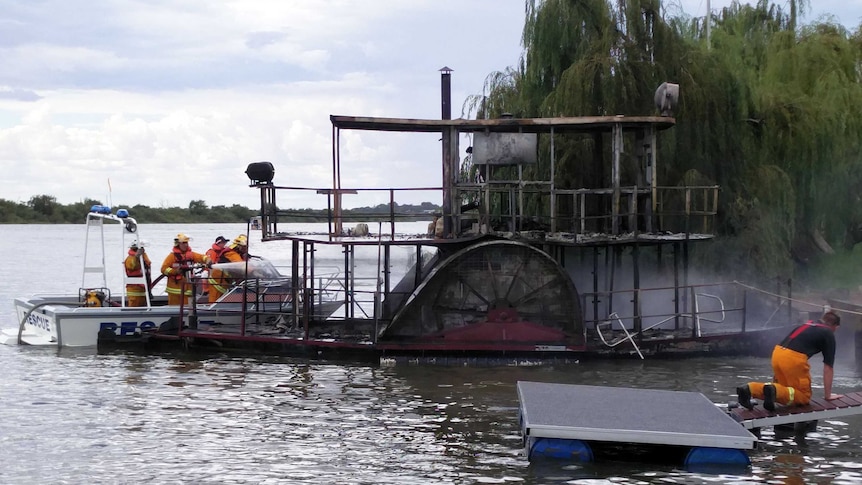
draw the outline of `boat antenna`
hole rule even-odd
[[[109,191],[107,204],[109,207],[113,207],[112,198],[112,190],[111,186],[110,179],[108,176],[107,181],[108,189]]]

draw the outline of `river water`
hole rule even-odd
[[[388,367],[227,355],[175,355],[97,354],[93,349],[73,350],[0,346],[0,484],[64,483],[458,483],[861,483],[862,471],[862,416],[824,421],[804,442],[764,429],[760,447],[751,453],[753,465],[750,469],[694,473],[670,466],[632,463],[578,464],[555,461],[528,462],[524,456],[517,420],[516,384],[519,380],[696,391],[721,405],[733,400],[736,385],[749,380],[767,380],[771,373],[768,358],[700,358],[677,361],[665,360],[586,361],[574,365],[531,367]],[[64,225],[0,225],[0,251],[7,259],[0,267],[0,328],[16,327],[12,298],[40,292],[77,291],[81,281],[83,227]],[[192,247],[202,252],[219,233],[231,238],[246,231],[243,225],[141,225],[155,266],[168,254],[174,233],[183,232],[193,236]],[[836,366],[836,393],[862,389],[862,369],[853,360],[853,351],[842,346]],[[250,252],[274,259],[290,259],[277,243],[264,245],[252,234]],[[821,384],[822,363],[811,360],[816,385]],[[849,328],[841,328],[841,341],[850,340]]]

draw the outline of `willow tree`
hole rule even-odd
[[[792,255],[803,255],[814,239],[823,250],[828,242],[852,244],[862,239],[862,214],[856,189],[862,181],[860,157],[862,134],[862,92],[858,76],[862,69],[862,37],[827,21],[798,28],[798,21],[809,2],[790,0],[788,10],[764,0],[748,6],[735,2],[711,19],[711,45],[706,45],[704,19],[663,16],[659,0],[526,0],[523,53],[517,67],[488,76],[487,96],[469,101],[480,116],[497,116],[506,111],[518,116],[572,116],[653,113],[652,92],[663,81],[677,81],[682,92],[675,130],[662,136],[659,152],[662,183],[714,182],[722,185],[719,232],[725,237],[720,260],[737,259],[745,263],[749,276],[788,276]],[[602,141],[597,134],[592,140],[564,139],[556,144],[556,182],[559,187],[602,186],[608,179],[601,159],[582,164],[583,157]]]
[[[659,17],[660,1],[646,0],[610,3],[604,0],[567,1],[563,0],[549,0],[541,2],[530,0],[526,2],[526,17],[523,38],[524,51],[517,69],[512,69],[489,76],[488,97],[471,100],[479,116],[498,116],[505,112],[520,116],[579,116],[653,112],[653,91],[663,81],[668,80],[661,56],[673,56],[674,46],[669,31]],[[600,159],[601,151],[592,148],[610,142],[598,134],[590,136],[561,136],[556,139],[556,185],[563,188],[587,186],[599,187],[608,185],[607,163]],[[548,157],[541,157],[537,170],[549,176]],[[547,140],[541,140],[539,149],[548,152]]]
[[[733,76],[748,94],[742,118],[750,129],[742,131],[735,142],[745,156],[729,158],[726,163],[739,175],[729,182],[730,195],[747,202],[730,207],[748,206],[750,210],[733,212],[729,227],[738,244],[758,247],[762,252],[779,253],[803,262],[818,251],[829,250],[829,242],[852,244],[854,220],[858,220],[859,207],[849,195],[855,194],[854,184],[858,184],[859,148],[862,100],[858,76],[859,50],[841,26],[821,22],[797,29],[794,14],[787,15],[767,2],[759,2],[756,7],[733,6],[722,11],[713,30],[717,32],[711,55],[733,72]],[[783,265],[780,260],[771,264],[755,259],[760,269],[773,273]]]
[[[776,36],[771,45],[765,68],[757,87],[758,113],[766,125],[763,142],[760,146],[761,163],[774,163],[790,174],[797,195],[796,220],[800,230],[797,235],[801,240],[819,233],[835,242],[840,233],[843,237],[842,220],[850,220],[859,209],[858,204],[836,205],[836,201],[851,202],[842,196],[857,190],[859,178],[856,172],[860,162],[860,141],[862,137],[862,85],[858,82],[859,51],[853,48],[843,28],[828,24],[817,24],[805,28],[798,36]],[[855,177],[854,185],[846,185]]]

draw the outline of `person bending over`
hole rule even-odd
[[[832,394],[832,390],[836,344],[834,333],[840,324],[840,316],[830,309],[817,322],[809,321],[796,328],[775,347],[772,354],[772,364],[774,375],[774,381],[769,383],[752,382],[737,388],[738,401],[742,406],[753,410],[752,397],[763,400],[763,408],[774,412],[776,402],[785,405],[805,405],[809,403],[812,395],[809,358],[819,353],[823,355],[823,368],[824,396],[827,401],[844,397],[839,394]]]

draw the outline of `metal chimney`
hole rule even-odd
[[[451,120],[451,75],[452,69],[448,67],[444,67],[439,70],[441,73],[441,98],[442,120]]]
[[[443,226],[443,237],[450,237],[453,231],[453,186],[455,177],[458,172],[457,139],[453,140],[453,129],[449,127],[442,129],[441,137],[442,147],[442,161],[443,189],[442,198]],[[451,120],[451,76],[452,68],[444,67],[439,70],[441,74],[441,98],[442,120]]]

